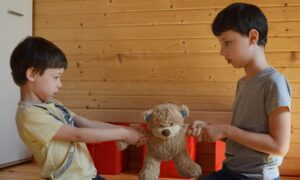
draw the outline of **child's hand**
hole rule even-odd
[[[198,120],[196,120],[190,124],[187,130],[187,135],[190,135],[196,137],[198,140],[199,141],[203,140],[202,139],[202,130],[207,124],[206,122]]]
[[[125,136],[124,140],[126,143],[138,146],[145,144],[148,140],[148,137],[146,133],[143,129],[139,128],[131,127],[126,127],[126,130],[127,132]]]
[[[207,126],[203,128],[202,133],[203,133],[202,136],[203,141],[214,142],[221,139],[226,138],[226,132],[228,128],[228,125],[222,124],[215,124],[213,125],[207,125]]]

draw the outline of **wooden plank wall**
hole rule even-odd
[[[229,122],[231,114],[231,108],[237,80],[243,75],[243,70],[233,69],[219,54],[219,44],[210,31],[210,25],[217,12],[234,0],[98,0],[34,0],[34,35],[44,37],[56,43],[67,55],[69,62],[69,67],[63,77],[63,87],[57,97],[74,111],[95,120],[110,121],[142,122],[141,112],[158,103],[169,102],[188,105],[191,111],[191,119],[206,119],[212,122]],[[247,2],[257,4],[265,13],[269,20],[269,37],[267,47],[267,55],[270,63],[286,75],[291,83],[293,92],[293,126],[291,148],[281,168],[283,174],[293,174],[300,175],[300,167],[295,165],[300,163],[300,98],[300,15],[300,0],[252,0]]]

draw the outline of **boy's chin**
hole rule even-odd
[[[51,100],[53,98],[51,97],[47,97],[42,99],[43,102],[47,102]]]
[[[235,64],[231,62],[227,64],[231,64],[232,66],[233,67],[237,69],[244,68],[244,66],[240,64]]]
[[[242,66],[237,66],[233,65],[231,66],[237,69],[245,68]]]

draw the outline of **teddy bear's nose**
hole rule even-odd
[[[166,129],[162,131],[162,135],[168,137],[170,134],[170,130],[168,129]]]

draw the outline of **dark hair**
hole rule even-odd
[[[258,31],[259,35],[258,45],[262,45],[265,46],[267,42],[268,25],[266,16],[264,14],[257,6],[251,4],[243,3],[233,3],[218,13],[212,24],[212,31],[215,36],[220,36],[224,32],[230,30],[237,32],[245,36],[248,36],[251,29],[254,29]]]
[[[16,46],[11,55],[10,62],[10,66],[12,71],[12,75],[15,83],[20,86],[24,84],[27,81],[26,72],[28,68],[33,68],[35,72],[36,72],[42,75],[47,68],[62,68],[66,69],[68,64],[65,54],[55,45],[51,42],[41,37],[34,37],[28,36],[21,42]]]

